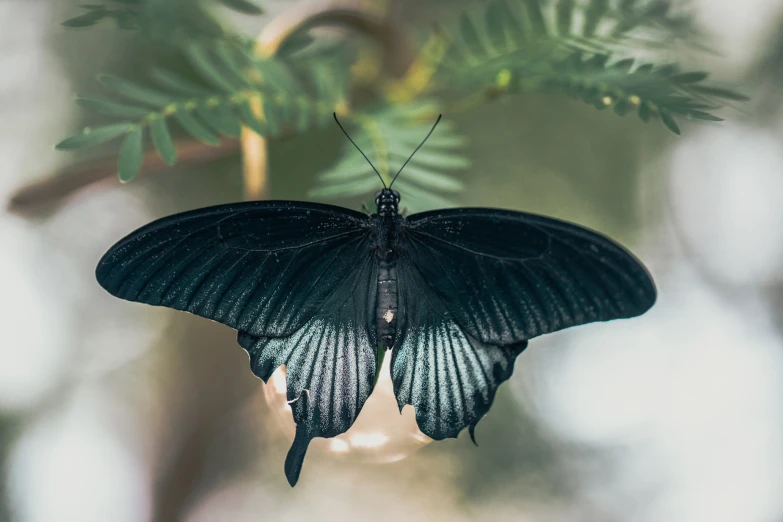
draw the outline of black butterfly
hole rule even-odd
[[[456,436],[467,426],[473,439],[476,424],[488,412],[499,385],[511,376],[516,358],[536,336],[587,323],[639,316],[654,304],[656,293],[653,281],[641,263],[612,240],[574,224],[522,212],[481,208],[455,208],[418,213],[406,218],[399,213],[400,194],[390,188],[393,182],[375,195],[378,212],[370,215],[340,207],[306,202],[264,201],[228,204],[177,214],[151,223],[121,240],[104,255],[96,270],[97,281],[110,293],[120,298],[187,311],[225,324],[239,331],[238,342],[249,353],[252,372],[266,382],[281,364],[287,367],[287,396],[298,428],[284,467],[290,485],[297,482],[309,442],[315,437],[333,437],[350,429],[373,388],[384,352],[392,349],[391,374],[399,407],[413,405],[420,431],[437,440]]]

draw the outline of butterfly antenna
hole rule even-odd
[[[335,112],[333,115],[335,120],[337,124],[345,135],[354,146],[362,155],[365,159],[370,165],[378,176],[382,183],[384,188],[388,188],[385,183],[381,175],[369,159],[353,140],[347,132],[340,123]]]
[[[396,180],[400,173],[415,154],[424,144],[433,132],[442,118],[442,114],[440,114],[437,119],[433,126],[427,135],[419,145],[405,162],[394,177],[388,188],[391,188],[395,180]]]

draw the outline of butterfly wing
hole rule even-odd
[[[444,300],[431,290],[423,273],[410,257],[404,254],[398,259],[398,320],[396,342],[392,352],[391,370],[394,389],[400,410],[406,403],[414,406],[418,427],[428,436],[436,440],[457,436],[464,427],[469,426],[471,435],[477,423],[489,410],[498,386],[512,375],[515,360],[528,344],[525,340],[504,346],[481,341],[458,324]]]
[[[104,255],[96,270],[97,281],[110,293],[123,299],[187,311],[257,336],[284,336],[292,334],[308,321],[349,274],[361,268],[364,262],[360,254],[367,251],[369,234],[367,215],[334,206],[295,202],[248,202],[217,206],[174,215],[154,222],[132,233],[117,243]]]
[[[377,344],[372,314],[376,297],[377,263],[373,254],[367,216],[339,207],[295,202],[252,202],[201,209],[161,219],[127,236],[108,251],[95,270],[99,283],[110,293],[124,299],[183,310],[226,324],[240,331],[237,340],[250,354],[252,371],[265,382],[280,365],[286,365],[287,393],[297,425],[296,438],[286,460],[285,473],[291,485],[296,484],[309,441],[316,436],[331,437],[347,430],[352,425],[372,389],[376,374]]]
[[[542,216],[505,210],[463,208],[414,214],[407,220],[404,237],[407,253],[429,287],[444,303],[457,322],[473,336],[485,342],[507,345],[566,328],[592,322],[634,317],[646,312],[655,303],[656,291],[652,279],[642,264],[624,248],[604,236],[577,225]]]
[[[238,341],[249,353],[252,371],[266,382],[274,371],[282,365],[286,365],[287,400],[291,403],[294,419],[297,425],[295,439],[286,459],[285,466],[286,477],[292,486],[297,482],[309,442],[316,437],[334,437],[350,429],[373,388],[378,364],[377,342],[373,314],[377,290],[377,266],[374,256],[364,255],[361,268],[348,276],[349,280],[328,297],[319,311],[297,331],[288,337],[258,337],[246,332],[239,332]]]
[[[528,339],[575,325],[641,315],[656,301],[654,283],[640,262],[612,240],[576,225],[536,215],[490,209],[451,209],[413,215],[407,220],[401,240],[398,268],[399,316],[398,335],[392,360],[392,377],[399,406],[413,404],[420,429],[435,440],[455,436],[467,425],[472,435],[477,422],[489,409],[498,386],[512,375],[515,358],[526,348]]]

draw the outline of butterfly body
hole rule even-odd
[[[375,307],[377,337],[383,350],[387,350],[393,347],[396,332],[398,304],[398,284],[395,258],[398,253],[399,243],[399,236],[404,223],[404,218],[399,214],[398,207],[400,199],[399,193],[388,189],[383,189],[376,194],[375,199],[378,212],[369,216],[369,221],[374,231],[371,236],[374,243],[373,248],[378,264],[378,276],[377,299]]]
[[[398,286],[396,266],[393,261],[379,260],[378,273],[378,282],[377,299],[375,308],[376,314],[376,325],[377,337],[383,350],[387,350],[392,348],[394,344],[397,324],[398,306]]]

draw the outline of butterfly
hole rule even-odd
[[[575,224],[529,213],[488,208],[451,208],[404,216],[399,212],[401,195],[391,187],[407,161],[391,182],[374,196],[377,212],[369,214],[331,205],[290,201],[255,201],[220,205],[172,215],[140,228],[115,244],[100,261],[95,272],[99,284],[115,297],[189,312],[238,329],[238,343],[249,353],[252,372],[266,382],[277,368],[285,364],[287,395],[296,425],[296,435],[285,461],[285,474],[292,487],[297,483],[309,443],[314,437],[334,437],[350,429],[372,391],[385,353],[391,351],[391,375],[398,406],[413,405],[419,430],[434,440],[456,437],[466,426],[475,444],[474,429],[491,405],[499,385],[511,377],[516,359],[535,337],[573,326],[641,315],[653,305],[657,296],[653,280],[641,262],[611,239]],[[434,131],[436,123],[411,157]]]

